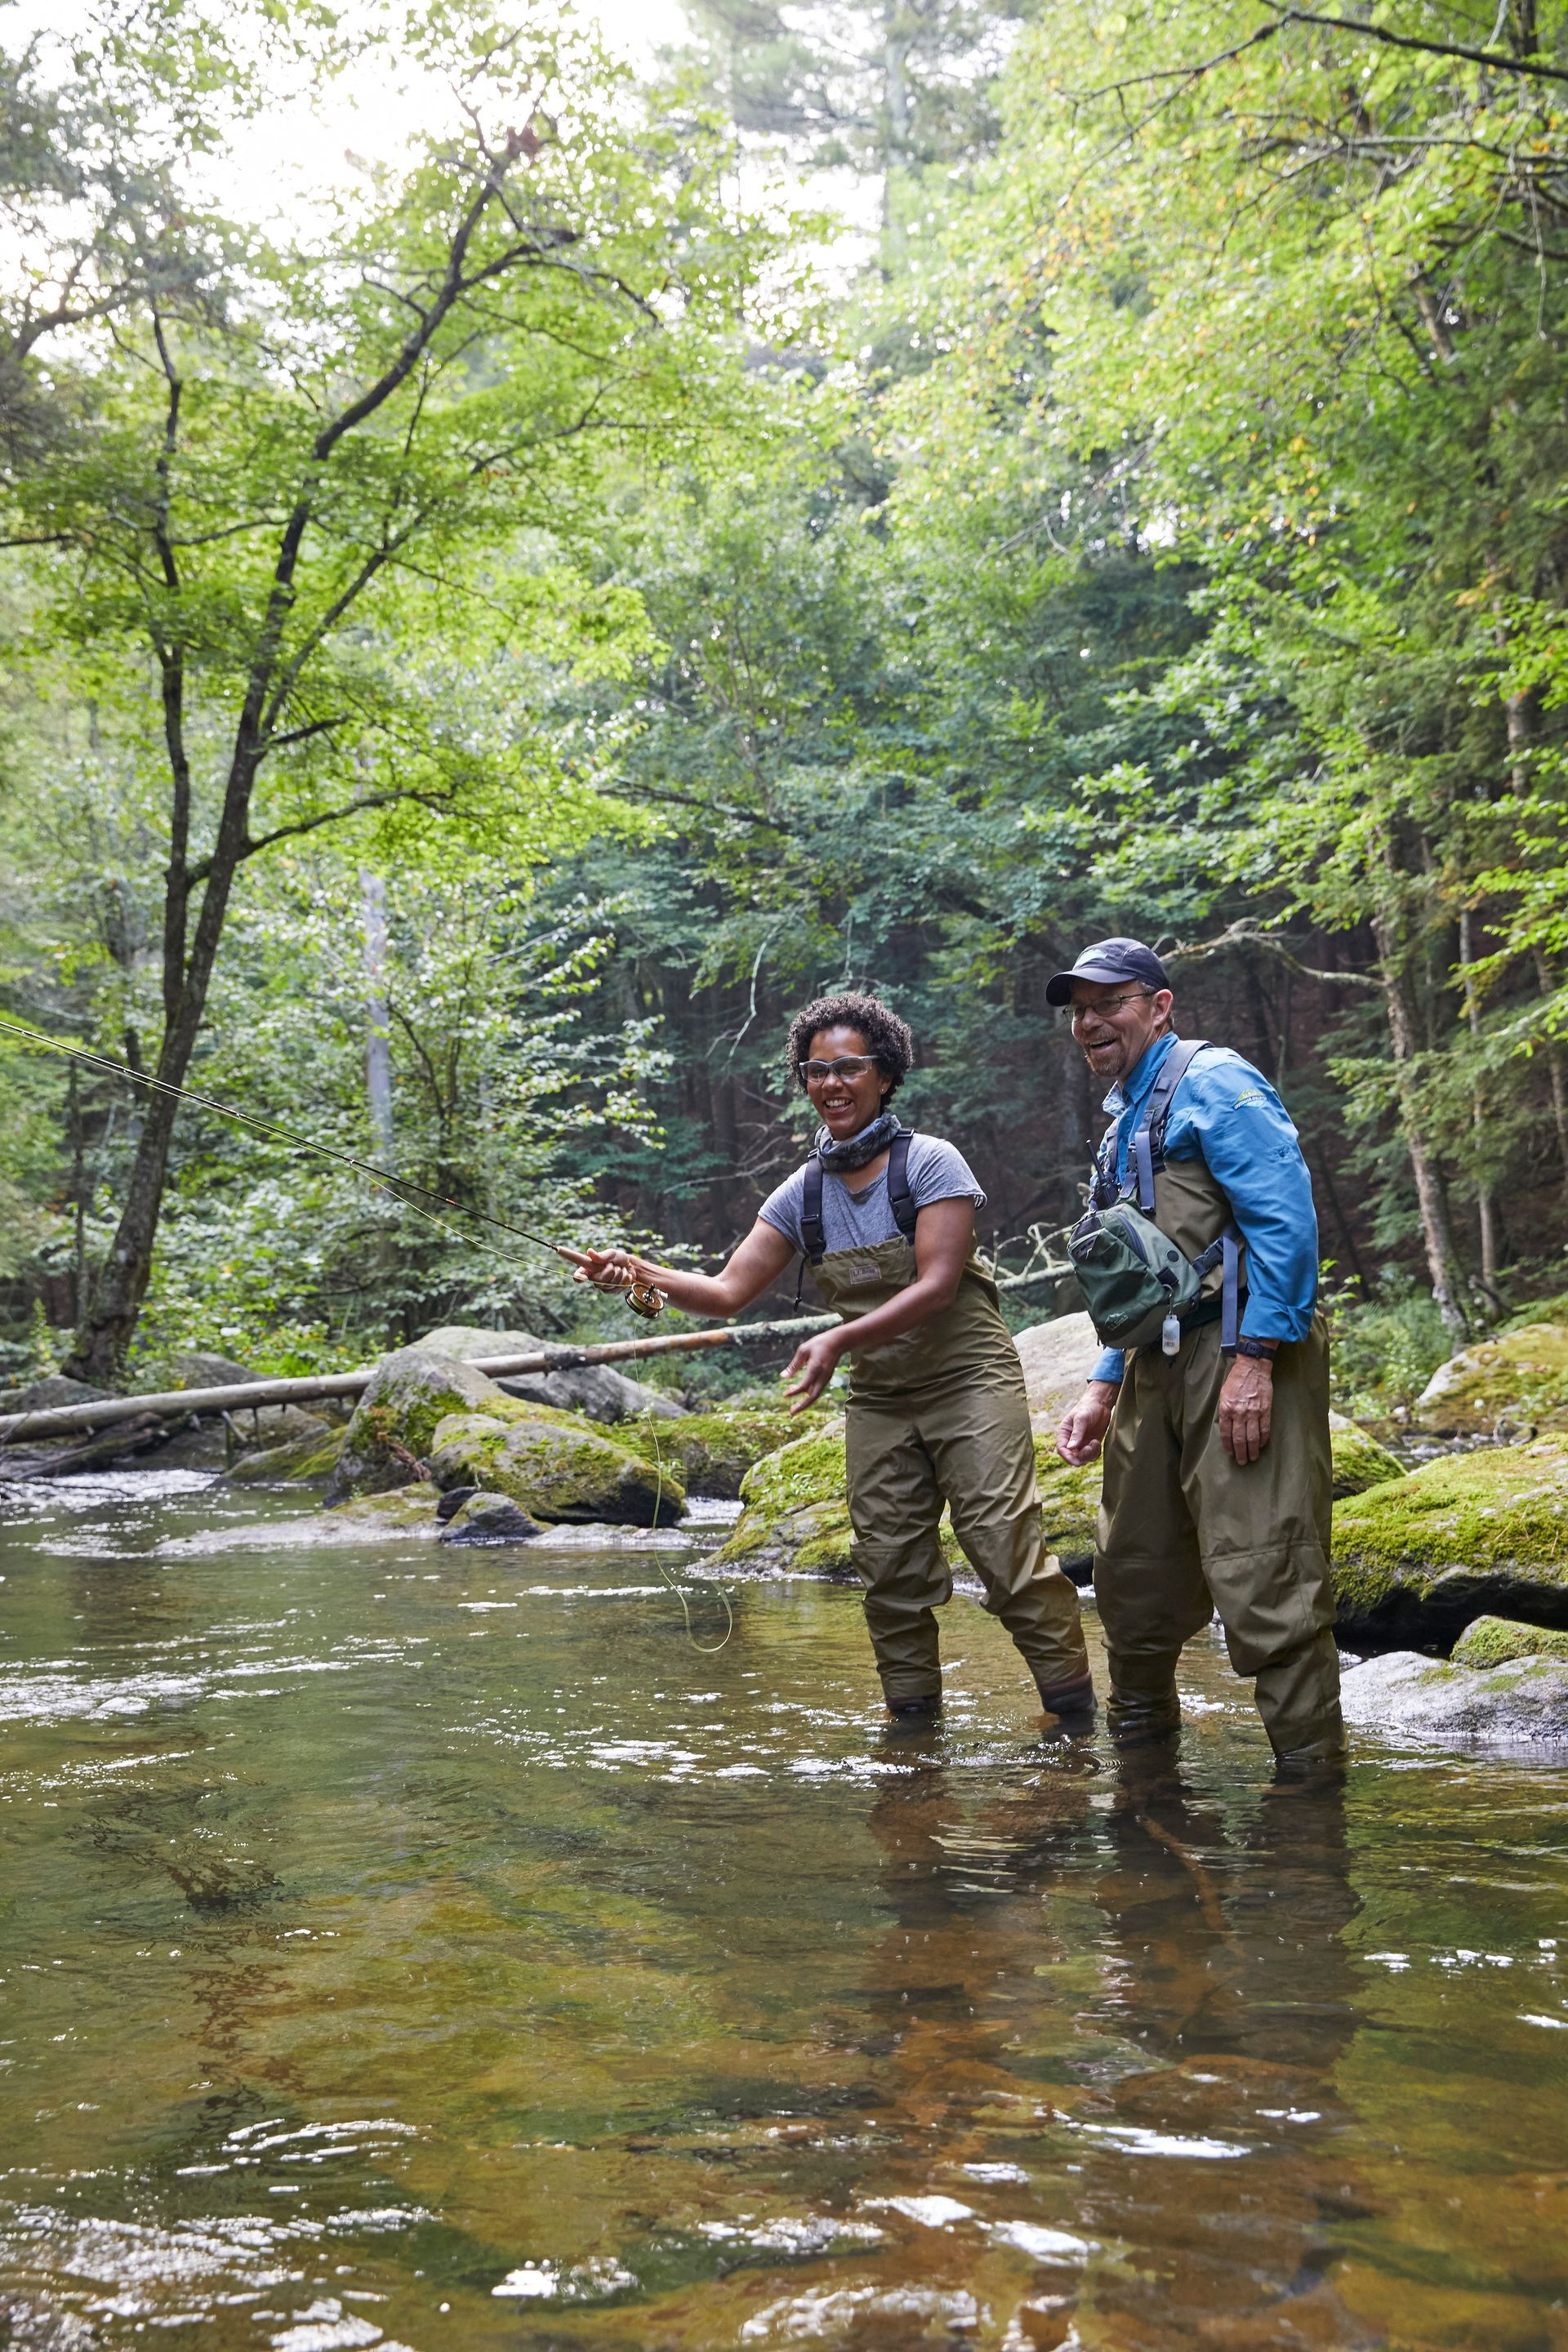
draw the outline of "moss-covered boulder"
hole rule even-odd
[[[1521,1324],[1463,1350],[1440,1367],[1416,1401],[1413,1420],[1420,1428],[1443,1434],[1490,1433],[1495,1430],[1568,1427],[1568,1322],[1539,1320]]]
[[[242,1454],[227,1472],[228,1478],[235,1483],[262,1485],[296,1485],[326,1484],[335,1469],[345,1443],[346,1429],[321,1423],[313,1431],[285,1444]]]
[[[1332,1464],[1332,1498],[1337,1502],[1406,1475],[1399,1459],[1353,1421],[1333,1411],[1330,1415]]]
[[[496,1391],[493,1400],[478,1410],[454,1412],[442,1420],[433,1433],[430,1454],[431,1475],[443,1490],[468,1486],[509,1497],[533,1519],[546,1523],[597,1521],[647,1527],[675,1524],[685,1513],[685,1490],[676,1466],[618,1443],[582,1417],[511,1399]]]
[[[1518,1748],[1536,1745],[1558,1748],[1568,1742],[1568,1658],[1530,1654],[1482,1668],[1436,1662],[1423,1655],[1405,1651],[1366,1661],[1342,1675],[1342,1700],[1347,1723],[1364,1731]]]
[[[1069,1405],[1077,1402],[1102,1349],[1087,1312],[1077,1312],[1023,1328],[1013,1335],[1024,1373],[1029,1407],[1038,1433],[1051,1434]]]
[[[428,1459],[437,1424],[454,1413],[507,1408],[508,1402],[487,1377],[456,1357],[415,1347],[396,1351],[379,1363],[351,1420],[328,1492],[329,1507],[354,1496],[395,1489],[427,1475]]]
[[[1432,1461],[1404,1478],[1377,1485],[1335,1507],[1332,1565],[1341,1633],[1351,1648],[1414,1648],[1444,1655],[1473,1620],[1489,1614],[1545,1624],[1568,1626],[1568,1435],[1554,1433],[1521,1446],[1489,1448]]]
[[[730,1499],[739,1498],[745,1475],[766,1456],[823,1430],[828,1416],[817,1411],[795,1416],[783,1404],[750,1405],[682,1415],[678,1427],[658,1431],[657,1441],[666,1459],[674,1461],[689,1494]],[[645,1452],[655,1440],[638,1435]]]
[[[813,1433],[796,1439],[755,1462],[740,1479],[740,1495],[745,1507],[733,1533],[715,1557],[717,1562],[785,1571],[837,1573],[848,1570],[852,1541],[846,1487],[844,1421],[837,1415]]]
[[[718,1562],[805,1573],[837,1573],[849,1569],[852,1538],[847,1501],[844,1424],[841,1416],[755,1462],[739,1483],[744,1510],[731,1538],[716,1556]],[[1099,1465],[1075,1470],[1062,1463],[1047,1439],[1036,1437],[1035,1449],[1044,1506],[1043,1523],[1047,1544],[1063,1556],[1063,1565],[1081,1581],[1088,1581],[1100,1486]],[[953,1564],[962,1566],[962,1554],[944,1517],[942,1545]]]
[[[1543,1656],[1568,1660],[1568,1631],[1552,1629],[1488,1615],[1473,1622],[1455,1646],[1450,1663],[1473,1668],[1490,1668],[1521,1657]]]

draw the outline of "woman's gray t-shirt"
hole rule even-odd
[[[868,1186],[861,1170],[844,1176],[825,1172],[823,1190],[823,1225],[827,1252],[870,1246],[899,1236],[889,1198],[885,1167]],[[908,1181],[917,1210],[939,1200],[968,1196],[979,1209],[987,1199],[962,1155],[950,1142],[918,1133],[911,1134],[907,1166]],[[758,1216],[785,1235],[804,1254],[805,1169],[801,1168],[777,1187],[761,1207]]]

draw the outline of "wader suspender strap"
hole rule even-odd
[[[887,1172],[889,1204],[898,1230],[906,1241],[913,1243],[918,1211],[908,1179],[908,1161],[912,1131],[900,1126],[891,1138]],[[815,1265],[827,1254],[823,1212],[824,1171],[819,1159],[814,1154],[804,1171],[804,1195],[802,1230],[805,1258]]]
[[[1139,1208],[1152,1218],[1155,1205],[1154,1173],[1163,1163],[1163,1137],[1173,1093],[1196,1055],[1205,1048],[1208,1040],[1180,1040],[1167,1055],[1131,1142],[1136,1176]],[[1232,1219],[1220,1236],[1193,1261],[1194,1270],[1202,1278],[1217,1264],[1222,1264],[1221,1321],[1221,1350],[1235,1349],[1239,1324],[1239,1234]],[[1114,1142],[1112,1139],[1110,1170],[1114,1176]]]

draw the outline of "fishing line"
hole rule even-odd
[[[519,1262],[510,1254],[451,1226],[405,1196],[412,1192],[458,1211],[464,1217],[571,1259],[581,1255],[521,1226],[500,1220],[409,1179],[392,1174],[354,1155],[309,1138],[277,1121],[243,1112],[194,1089],[172,1084],[110,1057],[70,1045],[1,1016],[0,1029],[99,1070],[110,1072],[151,1090],[198,1105],[225,1118],[354,1170],[383,1187],[399,1204],[437,1229],[468,1245],[487,1248],[508,1263]]]
[[[689,1610],[683,1588],[668,1573],[656,1549],[653,1554],[654,1563],[663,1581],[679,1601],[682,1610],[687,1639],[694,1651],[702,1655],[717,1654],[728,1643],[734,1629],[733,1612],[730,1592],[725,1586],[717,1583],[713,1587],[724,1602],[727,1622],[725,1633],[716,1644],[706,1645],[698,1642],[692,1630]],[[662,1454],[656,1423],[650,1420],[648,1426],[656,1458],[657,1485],[654,1520],[657,1529],[662,1505],[663,1485]]]

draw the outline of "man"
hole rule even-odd
[[[787,1041],[788,1067],[820,1120],[812,1160],[772,1193],[719,1276],[709,1276],[651,1264],[620,1250],[591,1254],[580,1277],[610,1290],[648,1281],[689,1313],[729,1317],[759,1297],[800,1254],[810,1260],[818,1289],[844,1320],[797,1349],[786,1376],[796,1412],[817,1397],[846,1357],[853,1367],[846,1416],[848,1495],[866,1617],[889,1716],[909,1725],[929,1723],[941,1708],[942,1679],[935,1609],[952,1595],[938,1530],[945,1501],[956,1538],[984,1585],[984,1605],[1007,1628],[1052,1716],[1088,1717],[1095,1704],[1075,1590],[1044,1547],[1028,1408],[1017,1353],[1000,1315],[994,1286],[973,1255],[974,1212],[986,1197],[952,1144],[903,1129],[889,1105],[914,1056],[910,1029],[876,998],[850,992],[816,1001],[795,1017]]]
[[[1294,1129],[1268,1082],[1229,1048],[1203,1045],[1163,1104],[1157,1088],[1166,1059],[1178,1051],[1167,974],[1146,945],[1121,937],[1095,943],[1047,983],[1048,1002],[1066,1006],[1093,1076],[1111,1083],[1103,1106],[1113,1118],[1098,1163],[1102,1190],[1121,1196],[1138,1189],[1138,1161],[1152,1162],[1153,1223],[1192,1261],[1213,1255],[1197,1307],[1154,1344],[1106,1351],[1058,1433],[1058,1452],[1075,1465],[1105,1453],[1094,1583],[1110,1661],[1110,1728],[1122,1738],[1173,1731],[1180,1720],[1174,1675],[1181,1646],[1218,1612],[1236,1671],[1255,1679],[1256,1701],[1282,1768],[1307,1769],[1344,1752],[1328,1555],[1331,1486],[1326,1328],[1316,1311],[1317,1231],[1310,1177]],[[1225,1346],[1221,1237],[1229,1231],[1243,1247],[1229,1253],[1240,1308],[1234,1349]]]

